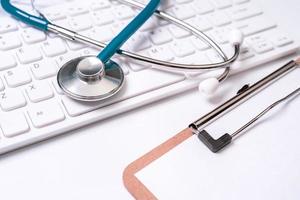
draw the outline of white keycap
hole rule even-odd
[[[1,113],[0,120],[0,125],[2,130],[5,137],[9,137],[8,138],[17,136],[27,132],[31,129],[30,128],[25,117],[23,113],[19,112],[15,112],[17,113],[5,113],[3,116]]]
[[[62,12],[61,7],[57,6],[53,6],[46,8],[42,10],[42,12],[48,19],[52,21],[64,19],[66,18],[65,12]]]
[[[62,67],[65,64],[71,60],[75,58],[77,58],[81,55],[78,53],[71,53],[69,54],[61,55],[56,58],[55,60],[57,65],[53,65],[56,66],[58,66],[58,68]]]
[[[25,42],[29,44],[31,44],[43,41],[46,39],[46,35],[42,31],[32,28],[26,28],[28,29],[23,29],[22,32],[22,37]]]
[[[209,14],[209,18],[212,23],[216,26],[223,26],[231,23],[231,21],[228,16],[223,13],[219,12],[215,13]]]
[[[118,19],[120,20],[129,19],[133,17],[134,17],[135,13],[132,9],[133,8],[131,8],[126,5],[119,5],[121,6],[116,6],[118,7],[114,8],[114,14],[117,18]]]
[[[255,55],[252,50],[248,47],[243,46],[240,53],[238,60],[241,61],[246,60],[246,59],[254,57]]]
[[[50,60],[42,60],[42,61],[31,64],[31,70],[35,78],[40,80],[43,79],[56,75],[57,71],[57,64],[54,62]]]
[[[37,48],[29,47],[22,47],[17,50],[17,56],[20,62],[20,63],[25,64],[31,63],[42,59],[42,56],[40,52]]]
[[[10,33],[11,34],[6,34],[0,35],[0,50],[8,50],[20,47],[22,44],[19,38],[18,39],[18,35]]]
[[[104,0],[97,0],[99,1],[94,1],[90,4],[90,8],[95,11],[95,10],[99,10],[103,9],[108,8],[111,6],[109,2],[110,1]]]
[[[18,30],[18,26],[17,28],[15,21],[12,19],[4,17],[1,17],[0,20],[0,34],[4,33],[13,32],[11,31],[16,31]]]
[[[229,41],[228,37],[231,33],[230,34],[231,29],[227,27],[223,28],[218,28],[214,29],[208,33],[207,33],[210,37],[214,39],[214,41],[218,43],[219,44],[224,44],[228,42]]]
[[[188,40],[184,41],[180,41],[180,43],[178,42],[173,42],[170,46],[171,50],[175,53],[176,56],[180,57],[184,57],[192,54],[196,52],[195,51],[192,45],[193,44],[188,43]]]
[[[194,36],[195,37],[192,37],[190,41],[192,42],[190,43],[193,43],[196,48],[202,51],[203,50],[205,50],[209,48],[209,45],[204,42],[200,39]]]
[[[95,24],[99,26],[105,25],[113,23],[114,19],[114,17],[112,13],[108,11],[102,11],[100,12],[94,12],[92,15],[92,19],[94,23]]]
[[[66,53],[67,50],[65,45],[63,41],[59,38],[53,38],[55,39],[50,39],[42,43],[42,46],[43,50],[46,55],[46,56],[51,57],[59,55]]]
[[[57,79],[55,78],[51,81],[53,86],[54,87],[56,92],[61,95],[65,94],[64,93],[60,87],[59,86],[57,82]]]
[[[156,28],[157,26],[158,28],[158,24],[156,20],[152,18],[149,19],[149,20],[145,22],[139,30],[140,31],[150,31]],[[159,22],[164,21],[166,20],[159,20]]]
[[[135,34],[132,38],[131,37],[128,41],[124,46],[124,48],[129,47],[129,50],[137,52],[140,51],[147,49],[149,49],[151,46],[151,42],[142,34],[136,33],[138,34]]]
[[[3,91],[5,88],[5,86],[2,80],[0,78],[0,91]]]
[[[51,88],[47,82],[41,82],[37,83],[31,84],[26,87],[26,92],[28,96],[31,101],[36,103],[42,101],[52,98],[54,94]]]
[[[241,4],[249,2],[251,0],[234,0],[232,1],[236,4]]]
[[[11,68],[16,66],[17,64],[16,60],[15,59],[12,55],[10,55],[7,53],[0,53],[0,61],[1,59],[0,66],[0,71],[3,70]]]
[[[223,60],[221,56],[215,51],[211,49],[207,51],[206,54],[207,57],[211,63],[222,62]]]
[[[64,120],[65,118],[65,116],[60,106],[57,102],[51,101],[47,101],[36,104],[35,104],[28,110],[28,114],[32,122],[35,127],[40,128],[59,122]]]
[[[158,45],[170,42],[171,40],[172,42],[172,35],[164,28],[159,28],[152,31],[150,36],[151,40],[153,43]]]
[[[88,13],[88,9],[83,7],[84,6],[80,5],[72,4],[74,5],[69,5],[71,6],[67,8],[67,12],[72,16],[75,16],[84,14]]]
[[[226,8],[232,6],[232,4],[230,0],[213,0],[213,2],[217,8],[221,9]]]
[[[31,78],[26,68],[19,68],[17,69],[12,69],[8,71],[5,72],[4,76],[9,87],[17,87],[28,83],[31,82]]]
[[[252,45],[252,47],[255,51],[255,52],[260,54],[273,50],[273,46],[271,42],[267,41],[260,41],[262,42],[252,43],[251,47]]]
[[[26,105],[26,101],[23,94],[22,94],[21,90],[17,89],[6,89],[5,91],[0,93],[0,103],[2,110],[6,111],[10,111],[18,108],[23,107]]]
[[[209,21],[206,17],[198,16],[200,17],[195,17],[188,20],[187,22],[194,27],[200,30],[201,31],[206,31],[212,29],[213,27],[211,23],[209,23]]]
[[[70,18],[69,23],[71,27],[72,30],[77,31],[77,32],[86,30],[92,28],[92,25],[90,17],[87,15],[82,16],[84,15],[76,17],[74,17]]]
[[[82,49],[86,47],[86,45],[80,42],[74,41],[66,40],[68,47],[72,50],[77,50]]]
[[[107,101],[97,102],[89,102],[91,103],[75,101],[65,96],[62,99],[64,105],[69,115],[74,117],[91,111],[104,106],[109,105],[116,101],[116,102],[127,99],[131,97],[151,91],[155,89],[159,88],[178,82],[183,81],[186,77],[169,73],[150,69],[152,70],[146,70],[135,73],[131,73],[126,77],[126,81],[123,90],[126,91],[123,95],[121,94],[115,100],[111,99]],[[145,79],[145,76],[149,76],[153,78],[150,79]]]
[[[169,25],[169,27],[168,27],[172,35],[177,38],[183,38],[187,37],[191,35],[191,33],[182,28],[175,25]]]
[[[194,1],[194,7],[197,13],[200,14],[205,14],[211,12],[215,11],[214,10],[214,8],[212,4],[208,1]]]
[[[277,26],[272,20],[263,19],[257,18],[259,19],[253,19],[246,20],[237,24],[236,26],[243,32],[244,36],[248,36],[274,28]]]
[[[191,5],[179,5],[177,6],[176,6],[171,9],[173,14],[178,18],[182,20],[185,20],[191,18],[195,16],[195,13]],[[186,11],[189,10],[189,12]]]
[[[278,47],[282,47],[290,44],[293,43],[293,40],[287,36],[285,35],[279,35],[272,37],[271,40],[273,43],[274,44]]]
[[[161,60],[166,61],[170,61],[174,59],[174,57],[173,53],[169,50],[170,49],[164,46],[160,46],[158,47],[153,47],[148,51],[150,56],[150,57]]]
[[[251,5],[247,4],[243,4],[243,5],[235,7],[229,12],[229,14],[233,20],[242,20],[253,17],[259,15],[261,15],[263,13],[261,9],[256,6]]]
[[[110,26],[104,26],[100,28],[97,28],[99,27],[93,29],[93,30],[90,31],[90,37],[95,40],[103,42],[107,42],[111,40],[114,36],[114,34]]]

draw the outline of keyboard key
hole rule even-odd
[[[23,113],[7,113],[3,115],[1,115],[0,120],[0,125],[2,130],[5,137],[9,137],[8,138],[17,136],[27,132],[31,129],[30,128],[25,117]]]
[[[37,62],[31,65],[31,70],[35,78],[40,80],[43,79],[56,75],[57,71],[57,64],[54,62],[50,60],[43,60],[39,62]]]
[[[71,27],[72,30],[77,31],[77,32],[86,30],[92,28],[92,24],[89,16],[87,15],[82,16],[84,15],[76,17],[74,17],[70,18],[69,23]]]
[[[168,28],[170,32],[171,32],[174,37],[179,38],[183,38],[187,37],[191,35],[191,33],[182,28],[175,25],[170,25]]]
[[[172,13],[178,18],[182,20],[185,20],[191,18],[195,16],[195,12],[192,7],[191,5],[187,4],[185,5],[180,5],[176,6],[171,9]],[[187,11],[188,9],[188,13]]]
[[[98,10],[108,8],[110,7],[110,5],[109,1],[103,0],[97,0],[99,1],[94,1],[90,4],[90,8],[95,11],[96,10]]]
[[[16,34],[2,34],[4,35],[0,35],[0,50],[8,50],[20,47],[22,44],[20,40]]]
[[[251,0],[234,0],[232,1],[236,4],[241,4],[249,2]]]
[[[17,63],[14,57],[10,55],[7,53],[0,53],[0,61],[1,59],[0,66],[0,71],[3,70],[11,68],[16,66],[17,64]]]
[[[229,14],[233,20],[242,20],[253,17],[259,15],[261,15],[263,13],[261,9],[256,6],[251,5],[247,4],[243,4],[245,5],[238,6],[233,8],[229,13]]]
[[[268,30],[276,27],[277,25],[271,20],[256,18],[255,20],[254,18],[252,19],[246,20],[240,23],[237,23],[237,28],[238,28],[243,32],[244,36],[248,36],[252,35]]]
[[[80,42],[76,41],[74,41],[66,40],[68,47],[72,50],[78,50],[82,49],[86,47],[86,45]]]
[[[164,28],[158,28],[153,31],[152,31],[150,36],[151,40],[154,44],[160,45],[172,41],[172,35]]]
[[[6,80],[9,87],[17,87],[31,82],[31,78],[26,68],[20,68],[16,69],[13,69],[5,72],[4,76]]]
[[[40,83],[31,84],[26,87],[26,92],[30,100],[35,103],[49,99],[53,97],[54,95],[52,90],[48,83],[44,82],[38,82]]]
[[[66,53],[67,51],[66,47],[63,41],[59,38],[53,38],[55,39],[50,39],[44,42],[43,41],[42,47],[44,52],[46,56],[51,57],[52,57]]]
[[[58,66],[59,68],[61,67],[69,61],[80,56],[79,53],[71,53],[69,54],[61,55],[56,58],[56,61],[57,65],[52,65],[54,66]]]
[[[59,86],[57,82],[57,79],[55,78],[51,81],[53,86],[54,86],[55,90],[58,94],[63,95],[64,93],[60,87]]]
[[[164,46],[160,46],[158,47],[152,47],[149,51],[149,53],[150,57],[161,60],[166,61],[170,61],[174,59],[174,57],[173,53],[169,50],[170,49]]]
[[[26,101],[21,91],[17,89],[6,89],[5,91],[0,93],[0,104],[3,111],[10,111],[19,108],[23,107],[26,105]]]
[[[194,1],[194,8],[195,8],[197,13],[200,14],[204,14],[209,13],[214,11],[214,8],[212,4],[208,1]]]
[[[124,46],[126,47],[124,48],[129,47],[129,50],[137,52],[147,49],[149,49],[151,46],[151,42],[142,34],[136,33],[138,34],[135,34],[132,38],[131,37],[128,41]]]
[[[201,17],[196,17],[188,20],[187,22],[194,27],[200,30],[201,31],[206,31],[212,29],[213,27],[211,23],[209,23],[208,19],[204,18],[206,17],[199,16]]]
[[[85,14],[89,12],[88,9],[84,8],[82,5],[78,5],[74,4],[73,5],[69,5],[71,6],[67,8],[67,12],[72,16],[75,16]]]
[[[26,28],[28,29],[23,29],[22,32],[22,37],[23,39],[26,43],[31,44],[39,42],[46,40],[46,36],[44,32],[41,31],[34,28]]]
[[[251,45],[253,49],[254,49],[256,53],[260,54],[273,50],[273,46],[271,42],[267,41],[260,41],[262,42],[252,43],[252,45]]]
[[[251,50],[250,48],[243,46],[245,47],[242,47],[238,60],[241,61],[246,60],[246,59],[254,57],[255,54]]]
[[[205,50],[209,48],[209,45],[204,42],[200,39],[194,36],[191,38],[191,43],[193,43],[196,48],[202,51],[203,50]]]
[[[105,25],[113,23],[114,19],[114,18],[113,14],[109,11],[102,11],[100,12],[95,12],[92,14],[92,18],[94,23],[95,24],[99,26]]]
[[[22,47],[17,50],[17,56],[20,62],[20,63],[25,64],[31,63],[42,59],[42,55],[41,55],[40,51],[35,48],[31,47]]]
[[[227,8],[231,6],[232,6],[232,4],[230,0],[213,0],[213,2],[217,8],[222,9]]]
[[[5,87],[2,80],[0,78],[0,91],[2,91],[6,88]]]
[[[65,116],[59,104],[53,101],[46,101],[34,105],[28,110],[28,114],[32,122],[35,127],[40,128],[59,122],[63,121],[65,118]]]
[[[17,28],[15,21],[9,18],[3,17],[1,17],[0,20],[0,34],[4,33],[13,32],[11,31],[16,31],[18,30],[18,26]]]
[[[126,78],[126,82],[124,86],[123,91],[127,91],[124,93],[119,93],[119,97],[114,99],[106,100],[99,102],[82,102],[73,100],[65,96],[63,96],[62,100],[63,104],[67,111],[69,115],[73,117],[81,115],[86,113],[123,100],[157,89],[175,83],[182,81],[186,78],[183,76],[151,69],[152,70],[145,70],[135,73],[130,73]],[[152,77],[149,79],[145,79],[145,76]]]
[[[117,18],[118,19],[120,20],[129,19],[133,17],[134,17],[135,13],[132,9],[133,8],[131,8],[126,5],[119,5],[121,6],[117,6],[114,10],[114,14]]]
[[[97,41],[106,42],[110,41],[113,38],[114,34],[112,30],[109,26],[104,26],[100,28],[97,28],[99,27],[93,29],[92,31],[91,29],[90,36],[91,38]]]
[[[223,13],[219,12],[214,13],[210,14],[209,13],[209,18],[212,23],[216,26],[223,26],[231,23],[231,21],[228,17],[228,16]]]
[[[278,47],[282,47],[287,45],[293,43],[293,40],[287,36],[283,35],[280,35],[276,36],[272,38],[271,39],[271,40],[273,43],[274,44]]]
[[[50,7],[42,10],[42,11],[47,18],[52,21],[65,19],[67,16],[66,17],[65,12],[62,12],[61,7],[57,6],[55,6],[51,7],[53,6]]]
[[[191,43],[190,43],[186,41],[180,41],[180,43],[176,42],[173,42],[170,46],[171,50],[174,52],[176,56],[180,57],[184,57],[192,54],[196,52],[195,51]]]

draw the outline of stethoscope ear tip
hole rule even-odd
[[[219,88],[220,82],[217,78],[209,78],[207,79],[206,79],[199,84],[198,88],[200,93],[202,93],[208,96],[210,96],[214,94],[217,90]]]

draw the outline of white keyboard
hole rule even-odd
[[[91,48],[81,44],[64,40],[51,34],[49,35],[20,23],[2,12],[0,19],[0,125],[0,154],[46,139],[65,132],[130,110],[160,99],[183,92],[196,87],[200,80],[189,80],[186,75],[165,72],[154,69],[147,65],[118,57],[113,58],[121,64],[126,76],[125,88],[115,97],[111,100],[94,103],[83,103],[72,100],[64,95],[57,85],[56,80],[56,74],[60,66],[70,59],[81,55],[96,54],[99,50]],[[298,45],[273,22],[264,13],[254,1],[245,0],[164,0],[161,7],[167,12],[197,27],[215,39],[223,48],[230,57],[232,52],[227,36],[231,28],[239,28],[246,36],[242,54],[235,66],[243,66],[234,70],[236,72],[257,66],[296,51]],[[142,54],[169,61],[188,63],[204,63],[215,62],[221,59],[207,45],[187,32],[165,21],[152,18],[139,31],[123,48]],[[70,1],[42,9],[44,14],[55,23],[68,27],[98,40],[106,42],[112,39],[129,20],[133,18],[137,11],[129,7],[104,0],[92,1],[86,0],[84,1]]]

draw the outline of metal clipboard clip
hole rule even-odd
[[[254,95],[262,89],[267,86],[272,82],[277,80],[299,66],[300,64],[300,58],[297,59],[291,61],[270,74],[266,76],[252,85],[253,86],[246,85],[241,88],[236,95],[221,105],[191,124],[189,126],[198,137],[211,151],[215,153],[219,151],[232,142],[233,139],[250,126],[262,117],[271,110],[278,105],[295,96],[300,94],[300,87],[290,93],[286,96],[278,100],[270,105],[249,121],[237,130],[231,134],[226,133],[219,138],[215,139],[203,128],[207,125],[223,115],[229,110],[234,108]]]

